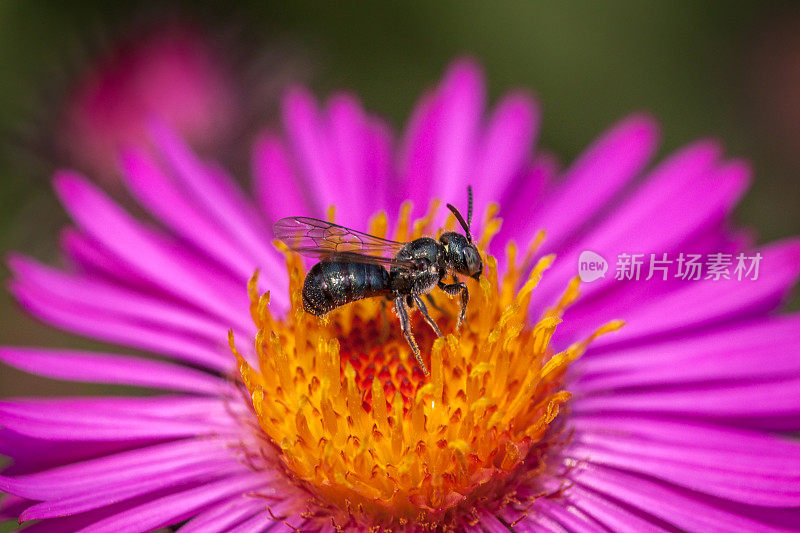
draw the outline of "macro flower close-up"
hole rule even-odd
[[[106,181],[66,168],[55,171],[51,186],[70,221],[60,233],[58,262],[10,251],[8,290],[23,312],[54,328],[96,341],[95,349],[8,343],[0,348],[3,366],[48,379],[107,385],[107,393],[49,396],[39,390],[0,399],[0,453],[9,459],[0,475],[0,515],[28,531],[242,531],[797,531],[800,522],[800,403],[800,314],[784,310],[800,272],[800,237],[762,244],[732,213],[752,183],[751,164],[729,156],[718,140],[704,138],[661,153],[661,127],[650,113],[631,113],[602,132],[571,161],[562,162],[538,141],[547,105],[522,88],[495,95],[478,58],[460,57],[418,98],[402,128],[375,113],[351,91],[319,92],[294,84],[282,93],[279,124],[265,129],[249,149],[251,166],[244,177],[194,149],[167,115],[136,110],[137,134],[118,150],[119,189],[105,190]]]

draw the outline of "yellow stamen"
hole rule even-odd
[[[355,522],[367,526],[452,525],[455,516],[472,516],[475,509],[503,493],[509,479],[520,469],[544,468],[544,451],[549,428],[571,395],[563,389],[565,371],[595,337],[623,326],[616,321],[599,328],[590,338],[556,354],[548,346],[565,308],[578,297],[578,282],[572,281],[562,299],[535,324],[528,323],[530,296],[555,257],[543,256],[524,281],[515,245],[508,245],[508,272],[499,280],[495,257],[485,256],[485,274],[478,283],[468,280],[471,297],[466,323],[458,335],[454,335],[459,300],[437,295],[437,303],[445,312],[430,311],[446,336],[438,340],[416,312],[411,323],[431,375],[426,377],[416,363],[393,315],[388,337],[384,338],[381,300],[364,300],[336,309],[325,322],[302,311],[300,294],[305,274],[299,257],[286,251],[292,306],[285,319],[274,318],[269,309],[269,294],[258,295],[255,274],[248,287],[251,314],[259,331],[254,342],[257,364],[251,365],[236,350],[232,334],[229,339],[265,440],[272,443],[288,475],[313,496],[315,504],[331,510],[339,525]],[[435,209],[413,225],[409,222],[410,204],[402,205],[396,238],[408,240],[429,232]],[[499,229],[499,220],[489,217],[479,242],[484,247]],[[377,215],[369,227],[374,234],[386,235],[386,214]],[[544,236],[540,233],[526,256],[527,261]]]

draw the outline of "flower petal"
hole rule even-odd
[[[593,466],[573,471],[570,475],[576,482],[599,493],[625,502],[663,520],[667,523],[689,531],[785,531],[785,530],[731,511],[676,488],[604,467]]]
[[[35,348],[0,348],[0,360],[6,364],[31,373],[52,378],[93,383],[108,383],[147,387],[215,395],[227,388],[225,382],[216,376],[186,367],[158,361],[119,355],[105,354],[63,350],[51,350]]]
[[[76,400],[21,400],[0,402],[0,423],[6,428],[24,435],[54,440],[78,441],[116,441],[173,438],[206,435],[237,435],[240,429],[226,411],[224,403],[217,399],[203,399],[171,397],[167,399],[140,398]]]
[[[677,447],[633,440],[587,436],[579,441],[568,446],[564,453],[578,461],[583,461],[610,466],[650,476],[718,497],[751,505],[773,507],[794,507],[800,505],[800,466],[797,461],[772,461],[751,453],[733,453],[717,450],[712,451],[696,446]],[[780,466],[781,462],[785,464],[785,472]]]
[[[20,521],[52,518],[70,516],[101,508],[113,504],[187,484],[203,485],[218,479],[235,475],[235,466],[228,462],[201,462],[161,471],[151,477],[138,477],[124,484],[117,482],[110,486],[100,486],[89,488],[74,495],[36,504],[25,510],[20,516]]]
[[[230,463],[232,468],[236,466],[237,460],[227,441],[219,439],[185,439],[133,449],[97,458],[74,462],[70,464],[14,477],[2,476],[3,490],[34,500],[48,500],[76,496],[97,490],[122,487],[141,480],[167,473],[171,470],[202,463],[212,463],[217,464]]]
[[[432,184],[431,194],[433,198],[448,199],[456,198],[463,193],[472,176],[473,154],[478,138],[480,124],[484,109],[485,90],[483,75],[479,66],[470,60],[464,59],[452,64],[445,75],[438,92],[441,103],[441,119],[437,125],[434,140],[433,174],[429,178]]]
[[[366,114],[357,99],[348,94],[335,94],[328,100],[325,114],[327,137],[331,150],[333,163],[338,170],[338,195],[328,201],[336,205],[336,221],[348,227],[363,225],[367,217],[373,212],[383,206],[381,198],[372,195],[372,187],[379,189],[387,185],[375,183],[375,177],[367,174],[366,158],[367,140],[367,119]]]
[[[129,319],[139,323],[148,323],[167,330],[175,330],[190,334],[195,338],[207,340],[211,344],[219,343],[231,327],[230,323],[206,315],[187,306],[172,302],[163,297],[156,297],[129,290],[118,285],[89,278],[69,275],[25,257],[11,254],[8,261],[9,267],[16,277],[16,282],[33,288],[28,294],[45,293],[67,305],[72,305],[112,316]],[[238,334],[252,334],[252,328],[244,330],[236,329]],[[41,305],[48,305],[45,300]]]
[[[691,281],[685,282],[682,288],[663,294],[660,298],[647,301],[628,315],[626,327],[613,335],[602,337],[592,344],[593,350],[606,349],[627,342],[666,333],[674,334],[678,331],[687,331],[749,316],[757,316],[774,309],[783,302],[787,294],[800,275],[800,240],[786,240],[748,253],[747,255],[762,254],[758,279],[730,279]],[[663,309],[681,310],[677,312],[665,313]]]
[[[227,500],[212,506],[198,513],[178,530],[182,533],[214,533],[225,530],[242,522],[263,511],[266,504],[264,499],[235,496]]]
[[[193,515],[199,510],[218,501],[233,495],[266,490],[263,473],[249,473],[230,478],[226,478],[171,494],[120,512],[97,522],[82,531],[97,533],[116,533],[122,528],[132,528],[131,531],[142,532],[150,531],[179,522]]]
[[[788,378],[780,381],[753,381],[742,383],[703,384],[692,387],[678,387],[624,391],[616,391],[612,394],[588,395],[579,398],[572,404],[576,413],[616,412],[678,414],[695,416],[744,419],[765,417],[764,423],[771,417],[783,419],[793,427],[799,427],[797,417],[800,413],[800,378]]]
[[[546,229],[548,236],[548,246],[558,249],[566,238],[573,239],[579,230],[583,227],[615,196],[639,174],[651,158],[656,148],[658,139],[658,128],[653,120],[645,116],[633,116],[621,122],[594,142],[571,166],[565,173],[562,181],[547,201],[523,223],[519,224],[519,236],[529,236],[539,229]]]
[[[253,174],[255,178],[254,188],[256,197],[267,221],[272,223],[283,217],[304,215],[321,216],[322,213],[313,212],[313,191],[307,189],[302,181],[296,176],[291,164],[291,160],[283,143],[278,137],[272,134],[264,134],[256,143],[253,153]]]
[[[475,213],[480,217],[489,201],[499,201],[514,179],[523,171],[525,164],[532,155],[532,150],[538,128],[539,114],[536,104],[532,97],[524,93],[512,93],[504,97],[497,105],[479,142],[472,181],[475,205]]]
[[[306,199],[313,203],[312,213],[323,214],[330,203],[336,203],[340,196],[339,191],[335,185],[340,179],[331,163],[332,157],[329,146],[325,142],[322,120],[314,98],[306,89],[295,87],[287,92],[283,102],[283,120],[291,150],[295,157],[303,182],[300,190],[307,190]]]
[[[60,239],[61,247],[71,261],[79,270],[88,274],[95,278],[101,278],[132,287],[152,287],[147,280],[132,269],[122,260],[114,256],[100,244],[83,234],[74,227],[67,227],[61,232]]]
[[[627,387],[641,387],[726,380],[730,382],[798,375],[800,371],[800,316],[794,315],[744,323],[735,328],[723,327],[703,334],[658,342],[637,344],[627,348],[595,353],[581,361],[575,368],[581,373],[573,388],[576,392],[609,390]],[[755,354],[769,354],[765,358]]]
[[[155,239],[134,220],[94,186],[76,174],[61,171],[54,180],[56,190],[63,204],[80,228],[114,254],[164,290],[235,323],[248,324],[246,314],[242,314],[243,307],[237,306],[235,298],[225,297],[216,291],[213,284],[209,284],[201,277],[202,271],[188,269],[160,242]]]
[[[241,191],[224,172],[221,168],[203,164],[176,133],[161,123],[155,123],[152,128],[153,137],[163,156],[174,172],[175,176],[191,195],[200,208],[224,231],[228,238],[235,242],[255,260],[260,268],[273,275],[281,262],[279,257],[268,244],[268,232],[264,221],[258,215],[255,209],[244,197]]]
[[[608,498],[578,486],[574,486],[569,489],[569,501],[577,507],[612,531],[662,532],[667,530],[657,524],[658,520],[652,517],[637,515]]]
[[[219,225],[204,212],[191,203],[185,192],[179,190],[159,167],[152,157],[142,151],[128,151],[123,156],[124,178],[128,188],[142,205],[150,211],[157,219],[183,238],[195,245],[213,259],[233,273],[246,279],[257,268],[257,262],[242,249],[232,244],[233,241],[220,231]]]
[[[597,533],[604,532],[607,530],[585,513],[567,501],[556,501],[546,498],[539,498],[533,504],[533,509],[550,517],[558,522],[568,531],[576,533]],[[536,521],[537,515],[532,513],[523,522]],[[523,525],[522,521],[517,525]]]
[[[107,315],[100,312],[78,307],[53,298],[52,295],[30,286],[17,282],[12,282],[8,288],[15,297],[29,312],[54,326],[90,337],[145,350],[201,365],[224,373],[232,368],[234,362],[224,357],[222,337],[219,350],[205,342],[198,341],[187,335],[163,330]]]

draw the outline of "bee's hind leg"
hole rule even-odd
[[[395,310],[399,318],[401,329],[412,351],[417,362],[425,375],[430,374],[422,359],[420,351],[416,341],[411,331],[410,320],[408,314],[408,308],[403,296],[397,296],[394,301]]]
[[[415,304],[418,308],[426,321],[434,331],[438,338],[442,336],[441,332],[436,323],[430,316],[427,308],[425,304],[419,296],[414,295],[413,298]]]

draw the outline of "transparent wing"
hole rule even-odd
[[[397,260],[396,256],[405,244],[371,235],[325,221],[309,217],[289,217],[278,220],[273,227],[274,234],[291,249],[303,255],[328,260],[347,261],[410,267],[414,264],[409,261]]]

